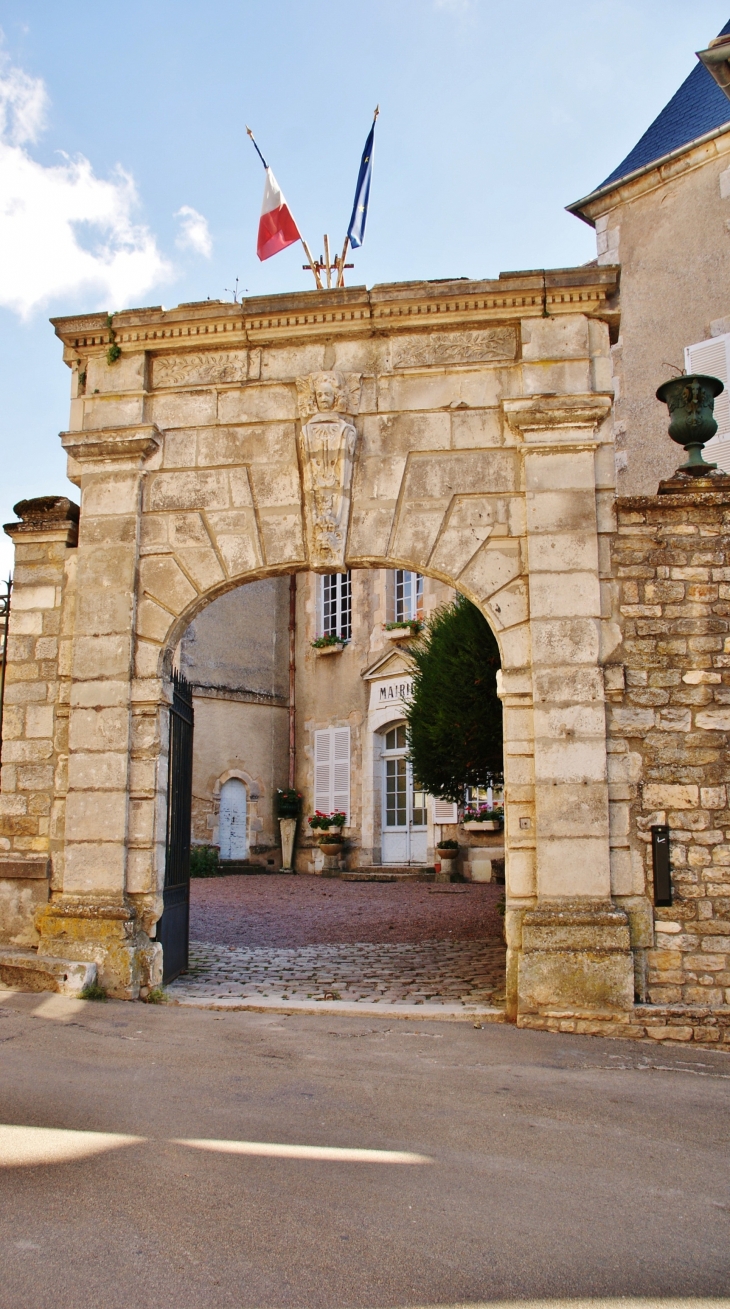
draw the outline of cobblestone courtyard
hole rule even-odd
[[[281,875],[274,877],[234,877],[198,880],[191,884],[191,969],[170,987],[170,996],[180,1001],[345,1001],[359,1004],[452,1006],[499,1005],[504,997],[504,948],[498,909],[501,887],[477,885],[437,887],[419,883],[347,883],[311,877]]]

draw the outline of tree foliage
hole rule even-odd
[[[485,618],[472,603],[460,596],[453,603],[434,612],[422,637],[409,650],[415,665],[413,693],[407,712],[409,751],[415,776],[428,793],[463,804],[466,786],[485,786],[503,774],[502,708],[496,692],[496,677],[500,664],[498,645]]]

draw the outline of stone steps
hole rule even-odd
[[[0,988],[34,992],[50,991],[65,995],[76,996],[87,986],[96,981],[97,967],[95,963],[71,962],[37,954],[35,950],[0,947]]]
[[[230,875],[273,875],[279,872],[279,868],[245,860],[219,860],[219,875],[223,876]]]
[[[344,870],[339,874],[340,880],[349,881],[366,881],[385,882],[408,881],[433,881],[435,874],[434,867],[409,865],[398,866],[394,865],[382,865],[365,867],[349,870]]]

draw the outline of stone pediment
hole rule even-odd
[[[364,681],[371,681],[404,675],[412,675],[412,663],[401,649],[395,650],[391,649],[385,651],[371,664],[360,673]]]

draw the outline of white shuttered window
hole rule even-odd
[[[705,457],[708,462],[715,462],[722,471],[730,473],[730,393],[728,389],[730,380],[730,334],[723,335],[685,347],[685,365],[687,373],[699,373],[719,378],[725,385],[725,391],[715,399],[714,413],[718,426],[718,433],[705,447]]]
[[[458,822],[458,807],[456,804],[444,799],[433,798],[433,819],[436,824],[452,824]]]
[[[315,809],[328,814],[339,810],[347,815],[346,821],[349,826],[350,786],[350,727],[346,726],[315,731]]]

